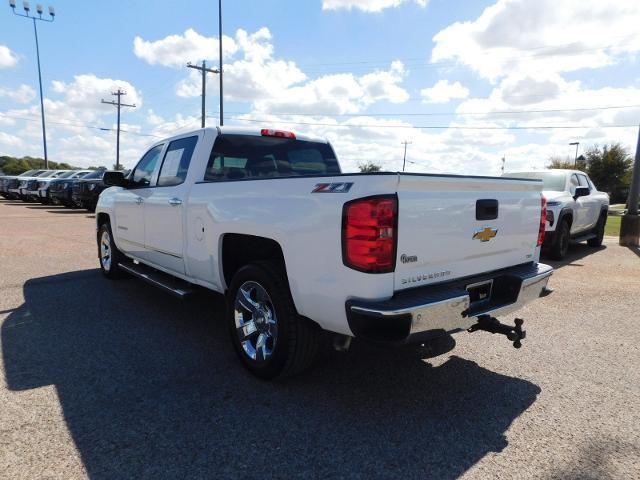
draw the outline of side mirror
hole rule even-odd
[[[590,188],[588,187],[576,187],[575,190],[574,196],[574,200],[575,200],[580,197],[584,196],[588,196],[590,193]]]
[[[119,171],[108,171],[104,173],[102,180],[106,186],[115,186],[126,187],[128,183],[127,179],[125,177],[123,172]]]

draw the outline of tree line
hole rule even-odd
[[[0,169],[6,175],[18,175],[28,170],[43,169],[45,164],[44,159],[40,158],[27,156],[19,158],[8,156],[0,156]],[[54,170],[71,170],[80,169],[80,168],[64,162],[59,162],[49,161],[49,169]],[[100,167],[88,167],[88,169],[97,169]]]

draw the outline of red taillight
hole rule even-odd
[[[539,230],[537,246],[541,246],[543,244],[545,236],[546,221],[547,215],[547,200],[543,195],[541,198],[541,212]]]
[[[391,272],[395,269],[397,221],[397,196],[378,196],[355,200],[345,204],[343,212],[343,229],[342,233],[343,261],[346,266],[358,270],[370,273],[384,273]]]
[[[283,138],[295,139],[296,137],[294,133],[289,131],[276,130],[272,129],[261,129],[261,135],[264,136],[269,136]]]

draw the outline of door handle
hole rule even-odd
[[[135,203],[139,205],[143,203],[143,198],[141,197],[136,197],[135,202]]]
[[[182,204],[182,200],[177,198],[172,198],[167,202],[172,206],[178,206]]]

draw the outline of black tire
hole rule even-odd
[[[119,267],[119,263],[123,262],[126,258],[116,247],[110,225],[107,221],[101,225],[97,237],[98,257],[102,273],[109,279],[114,279],[121,278],[124,273]],[[110,253],[108,262],[107,263],[103,257],[103,240],[105,239],[104,235],[108,236],[108,248]]]
[[[600,217],[596,226],[594,230],[596,237],[588,240],[587,244],[592,247],[600,247],[603,241],[605,229],[607,218],[607,214],[603,213]]]
[[[562,260],[567,254],[570,242],[570,225],[569,220],[565,219],[564,218],[556,230],[554,240],[549,250],[549,256],[555,260]]]
[[[317,353],[322,331],[318,325],[298,315],[293,302],[285,273],[279,262],[267,261],[249,264],[243,267],[234,275],[228,292],[227,307],[227,322],[233,347],[243,365],[254,375],[263,379],[284,378],[301,372],[311,365]],[[275,314],[277,336],[272,345],[272,352],[265,360],[254,359],[245,351],[236,324],[235,314],[236,298],[241,287],[256,284],[266,291],[268,300],[262,303],[268,305],[269,318],[273,320],[271,309]],[[256,335],[261,336],[261,331],[255,331],[253,335],[244,337],[250,344],[258,341]],[[252,315],[248,309],[242,315],[243,321]],[[262,315],[262,327],[267,323]]]

